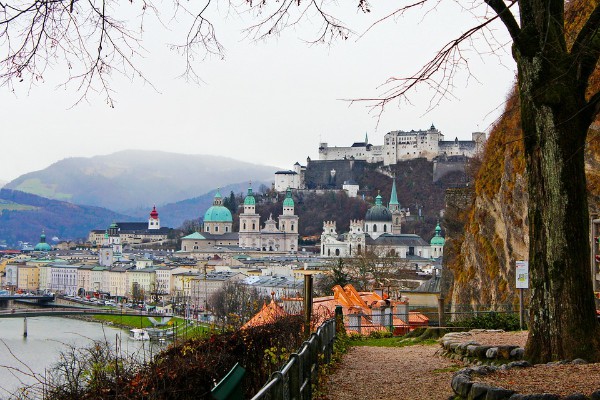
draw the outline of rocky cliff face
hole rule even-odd
[[[446,222],[449,241],[445,255],[446,272],[444,286],[446,298],[451,298],[454,310],[469,309],[505,309],[518,304],[518,294],[515,288],[515,260],[528,260],[528,249],[529,243],[527,213],[528,199],[521,131],[517,96],[513,92],[509,97],[504,115],[492,131],[482,158],[481,166],[476,175],[474,192],[468,203],[457,205],[453,203],[454,196],[450,193],[446,197],[447,207]],[[590,214],[598,211],[600,199],[600,125],[597,121],[590,130],[586,154]],[[593,84],[599,85],[596,78]]]

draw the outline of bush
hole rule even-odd
[[[369,337],[374,339],[387,338],[393,337],[393,334],[390,332],[386,330],[384,331],[380,330],[378,331],[374,331],[370,332]]]
[[[454,321],[447,324],[448,326],[457,327],[462,327],[472,329],[501,329],[507,331],[515,331],[519,330],[519,316],[515,314],[503,313],[499,313],[492,311],[458,321]]]

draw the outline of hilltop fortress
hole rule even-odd
[[[486,139],[485,132],[472,132],[472,140],[462,141],[457,138],[452,141],[445,141],[442,133],[432,124],[429,130],[393,131],[385,134],[383,145],[373,145],[368,143],[368,136],[365,136],[365,142],[355,142],[349,147],[329,147],[327,143],[319,143],[319,160],[361,160],[371,163],[383,163],[383,165],[393,165],[400,161],[421,158],[426,158],[429,162],[440,156],[454,156],[473,157],[482,149]]]
[[[364,142],[356,142],[348,147],[331,147],[326,143],[319,143],[319,160],[307,159],[306,167],[296,163],[291,170],[279,171],[275,173],[274,189],[283,193],[287,188],[312,190],[319,189],[345,189],[353,197],[358,190],[357,180],[369,168],[369,164],[378,164],[385,167],[403,162],[420,159],[432,162],[433,174],[433,183],[452,172],[464,172],[465,162],[483,150],[487,135],[482,132],[472,132],[472,140],[459,140],[445,141],[444,136],[433,124],[428,130],[392,131],[385,134],[383,145],[370,144],[366,135]]]

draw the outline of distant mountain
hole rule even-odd
[[[6,189],[0,189],[0,241],[5,241],[10,245],[22,241],[38,243],[41,231],[45,231],[49,243],[54,236],[62,240],[86,238],[90,230],[108,227],[112,221],[133,221],[138,220],[142,221],[146,219],[138,219],[111,211],[100,207],[75,205],[71,203],[48,199],[28,193]]]
[[[149,207],[196,197],[216,188],[239,182],[271,180],[277,168],[244,162],[224,157],[205,155],[187,155],[155,151],[127,150],[108,155],[85,158],[81,157],[64,159],[42,170],[25,174],[7,184],[5,188],[26,192],[52,199],[108,208],[122,212],[129,209]]]
[[[162,226],[177,228],[186,220],[194,220],[204,216],[204,212],[212,205],[216,189],[197,197],[163,205],[157,208]],[[245,196],[249,184],[245,182],[226,186],[219,189],[222,197],[228,197],[232,191],[237,196],[241,195]],[[134,216],[141,220],[147,220],[151,208],[137,208],[124,211],[126,214]],[[252,186],[257,193],[260,189],[261,185],[265,185],[270,188],[270,181],[258,182],[253,181]]]

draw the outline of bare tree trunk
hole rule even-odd
[[[587,194],[585,180],[584,151],[586,135],[592,119],[586,108],[585,92],[577,81],[577,75],[564,43],[547,33],[542,47],[522,45],[515,54],[518,63],[521,109],[529,191],[529,222],[530,244],[529,260],[531,281],[531,292],[529,334],[526,350],[526,358],[536,363],[556,360],[582,358],[592,361],[600,361],[600,329],[596,317],[591,276]],[[532,42],[539,45],[534,34]]]

